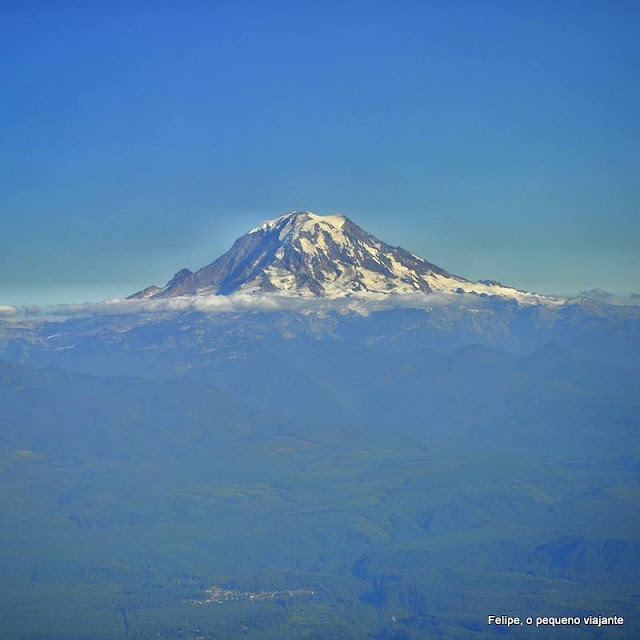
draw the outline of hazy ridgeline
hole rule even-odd
[[[637,604],[640,563],[638,425],[637,313],[629,309],[586,304],[554,312],[491,302],[479,322],[470,311],[454,308],[385,311],[369,315],[289,312],[226,314],[185,313],[85,318],[31,328],[3,325],[0,373],[0,423],[2,427],[2,637],[30,639],[127,638],[482,638],[506,632],[487,625],[487,615],[554,616],[622,615],[626,624],[611,628],[511,629],[511,637],[630,638],[640,634]],[[207,602],[207,589],[220,586],[221,601]]]

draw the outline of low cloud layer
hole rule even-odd
[[[21,316],[55,318],[66,318],[76,316],[111,316],[145,314],[159,314],[189,312],[216,313],[263,312],[293,311],[302,313],[311,312],[350,312],[366,315],[376,311],[399,308],[429,309],[437,306],[480,307],[487,303],[487,297],[472,294],[460,295],[455,294],[423,293],[390,295],[374,299],[350,298],[329,299],[305,297],[270,293],[258,294],[237,293],[227,296],[190,296],[141,300],[114,299],[96,303],[68,304],[38,307],[0,307],[0,315],[8,318]]]
[[[0,318],[8,318],[20,315],[23,312],[18,307],[5,305],[0,305]]]

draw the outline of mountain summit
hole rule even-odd
[[[521,292],[492,281],[473,282],[454,275],[399,247],[393,247],[379,240],[342,215],[319,215],[305,211],[294,211],[264,222],[239,238],[227,252],[212,263],[195,272],[185,269],[178,272],[164,288],[152,286],[132,295],[132,299],[141,299],[201,295],[227,295],[238,292],[252,293],[269,292],[314,297],[380,297],[391,294],[422,293],[471,293],[495,295],[533,302],[541,301],[542,296]]]

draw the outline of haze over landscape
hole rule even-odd
[[[620,640],[640,637],[640,270],[638,196],[638,7],[628,2],[505,3],[486,2],[316,3],[141,3],[134,7],[35,3],[3,4],[0,170],[0,370],[0,638],[10,640],[299,640],[477,640],[497,637]]]
[[[0,554],[14,581],[3,593],[2,619],[12,638],[99,638],[448,638],[490,638],[506,628],[485,622],[491,610],[538,618],[557,613],[573,621],[558,629],[564,638],[600,638],[603,618],[608,638],[627,638],[640,631],[636,599],[640,549],[637,522],[640,308],[583,297],[572,299],[528,293],[494,281],[469,281],[373,236],[344,216],[291,212],[255,225],[218,259],[194,272],[181,268],[165,286],[150,285],[124,299],[49,309],[54,317],[18,314],[0,322],[0,413],[5,520]],[[518,627],[523,637],[540,629]]]

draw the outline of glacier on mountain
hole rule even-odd
[[[306,211],[294,211],[263,222],[238,239],[226,253],[212,263],[195,272],[183,269],[163,288],[151,286],[133,295],[132,299],[160,299],[173,297],[271,293],[309,298],[353,298],[379,300],[394,294],[473,294],[511,299],[521,304],[562,304],[564,299],[522,291],[493,281],[472,281],[452,274],[420,257],[401,248],[388,245],[366,232],[343,215],[320,215]]]

